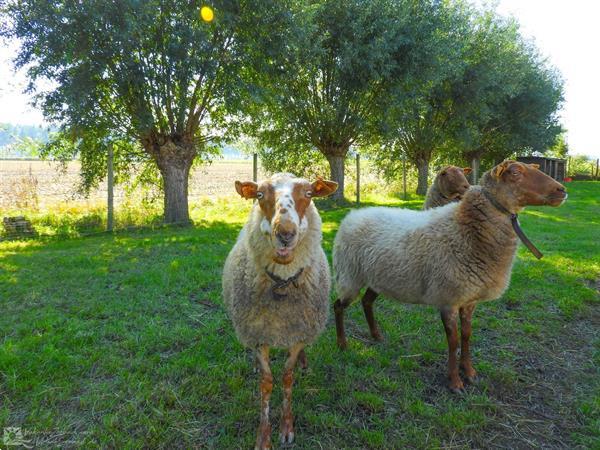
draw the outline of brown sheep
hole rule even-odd
[[[353,211],[342,222],[334,242],[333,261],[338,297],[334,305],[338,344],[342,349],[347,346],[344,328],[344,311],[358,295],[363,286],[367,288],[361,303],[373,338],[382,339],[373,314],[373,304],[379,294],[400,302],[432,305],[439,308],[446,333],[449,351],[448,372],[451,391],[459,392],[464,389],[457,361],[458,338],[457,323],[460,317],[461,327],[461,346],[460,365],[468,382],[477,376],[471,361],[469,346],[472,313],[479,302],[496,299],[508,288],[518,240],[516,214],[528,205],[560,206],[567,197],[565,187],[537,169],[537,165],[529,165],[514,161],[504,161],[483,175],[480,186],[471,187],[460,202],[425,211],[416,211],[394,208],[369,208]]]
[[[337,183],[320,179],[312,183],[289,174],[276,174],[261,183],[235,181],[236,190],[244,198],[258,200],[225,263],[223,274],[223,299],[237,335],[242,344],[255,350],[261,376],[260,390],[261,396],[260,424],[257,432],[256,449],[271,448],[271,428],[269,418],[269,404],[273,383],[269,359],[270,347],[288,349],[289,353],[284,369],[283,380],[284,390],[281,427],[281,443],[293,442],[294,434],[291,400],[294,368],[298,359],[302,357],[304,347],[313,342],[324,329],[328,317],[330,285],[329,267],[322,245],[321,219],[311,198],[328,196],[337,189]]]
[[[470,186],[468,181],[465,176],[471,172],[472,168],[461,168],[453,165],[449,165],[440,170],[427,192],[424,204],[423,209],[428,209],[445,205],[455,201],[459,201]]]

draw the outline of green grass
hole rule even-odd
[[[194,205],[192,213],[197,225],[186,229],[147,229],[81,238],[0,242],[0,427],[21,427],[30,443],[40,447],[183,448],[249,448],[253,445],[258,416],[258,383],[248,352],[238,343],[221,304],[220,281],[222,264],[247,216],[250,204],[235,199]],[[376,314],[387,341],[377,345],[370,340],[361,307],[350,308],[348,316],[349,351],[338,352],[332,325],[307,352],[310,369],[298,377],[294,389],[297,438],[294,448],[312,448],[557,447],[600,447],[600,220],[600,183],[571,183],[569,200],[561,209],[531,208],[520,217],[524,230],[546,256],[538,262],[524,247],[519,250],[510,289],[500,300],[482,305],[475,313],[473,343],[475,364],[481,379],[462,396],[451,395],[445,387],[446,342],[437,311],[427,307],[400,305],[383,299],[376,303]],[[335,208],[323,203],[324,245],[329,254],[337,226],[350,208]],[[277,384],[271,404],[275,439],[279,422],[283,352],[274,352],[273,363]],[[375,203],[418,208],[421,201],[377,198]]]

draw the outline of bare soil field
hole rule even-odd
[[[72,202],[95,204],[106,201],[107,193],[106,181],[102,183],[86,197],[78,192],[80,165],[79,161],[73,161],[62,167],[60,162],[48,161],[0,160],[0,209],[17,209],[31,206],[35,201],[40,208],[47,208],[59,203]],[[237,179],[252,179],[252,161],[219,161],[195,169],[191,176],[189,194],[190,200],[208,196],[222,196],[231,195],[233,188],[233,181]],[[123,186],[117,185],[115,189],[115,201],[118,205],[128,196],[137,194],[126,190]],[[259,167],[259,178],[263,175]]]

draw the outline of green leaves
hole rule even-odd
[[[560,129],[556,112],[562,101],[562,81],[532,45],[521,39],[516,22],[500,18],[492,9],[478,9],[458,1],[416,0],[282,1],[276,0],[212,1],[215,19],[208,24],[199,18],[199,4],[177,0],[120,0],[115,2],[60,0],[6,1],[2,10],[1,36],[20,39],[23,44],[15,63],[28,68],[31,84],[48,119],[61,125],[63,131],[72,130],[130,143],[137,140],[145,154],[156,159],[157,149],[166,142],[176,143],[201,158],[210,158],[213,147],[224,141],[234,141],[241,132],[257,138],[266,168],[301,170],[314,162],[316,154],[345,156],[352,145],[379,148],[375,156],[381,167],[391,168],[402,154],[423,167],[436,155],[448,160],[502,158],[515,151],[541,151],[553,144]],[[99,146],[85,145],[77,152],[90,152],[88,162],[96,159]],[[49,89],[38,88],[42,80],[50,80]]]

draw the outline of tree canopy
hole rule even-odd
[[[376,150],[373,156],[376,163],[388,176],[397,171],[401,157],[405,155],[419,170],[418,193],[424,194],[427,188],[428,167],[432,156],[439,151],[447,161],[463,162],[473,160],[475,181],[480,159],[484,158],[490,164],[517,152],[526,153],[545,149],[554,142],[560,130],[556,113],[562,101],[562,85],[556,74],[538,54],[533,46],[524,42],[514,21],[501,18],[491,11],[464,8],[461,4],[449,4],[437,26],[438,33],[432,33],[428,41],[434,50],[426,54],[431,55],[431,76],[426,76],[417,88],[411,87],[394,98],[391,119],[398,127],[390,127],[388,139],[391,143]]]
[[[214,1],[215,21],[204,23],[199,16],[199,4],[174,0],[118,1],[33,0],[26,2],[10,0],[3,5],[2,36],[20,39],[22,45],[16,59],[17,67],[28,67],[29,89],[35,93],[46,117],[61,126],[65,136],[70,136],[78,143],[75,147],[93,174],[101,177],[98,161],[105,157],[102,144],[115,139],[137,143],[140,156],[152,161],[160,169],[165,191],[165,222],[189,222],[187,202],[187,180],[192,162],[209,151],[210,144],[222,139],[231,126],[228,118],[239,109],[241,98],[252,91],[252,72],[278,48],[278,31],[286,27],[286,3],[275,0]],[[49,81],[49,89],[39,90],[40,80]]]
[[[411,69],[411,52],[418,44],[414,31],[415,17],[410,15],[424,2],[392,0],[350,1],[342,2],[328,0],[317,2],[299,2],[294,12],[295,30],[288,35],[288,46],[277,66],[281,70],[269,72],[263,80],[269,91],[253,118],[253,131],[262,145],[264,158],[270,168],[274,168],[306,166],[319,151],[328,161],[332,177],[339,185],[336,196],[342,197],[344,190],[344,160],[351,145],[369,142],[378,134],[383,112],[381,101],[392,78]]]
[[[117,169],[139,162],[159,170],[165,194],[165,221],[188,222],[187,183],[192,162],[212,158],[221,142],[236,140],[240,130],[256,139],[266,169],[300,172],[328,164],[333,179],[339,183],[338,198],[344,194],[344,161],[351,147],[366,149],[381,170],[392,176],[404,156],[419,169],[418,193],[425,193],[431,159],[488,164],[517,152],[528,153],[548,149],[561,131],[556,114],[562,102],[562,80],[532,44],[522,38],[515,20],[501,18],[492,10],[476,8],[461,1],[419,0],[310,0],[219,0],[212,3],[216,18],[208,24],[199,17],[199,4],[177,0],[118,0],[113,2],[64,0],[5,0],[0,8],[2,15],[1,36],[20,39],[22,46],[16,58],[17,66],[28,68],[31,89],[48,120],[60,125],[60,132],[46,149],[54,155],[80,155],[85,183],[89,186],[103,178],[107,144],[117,143]]]

